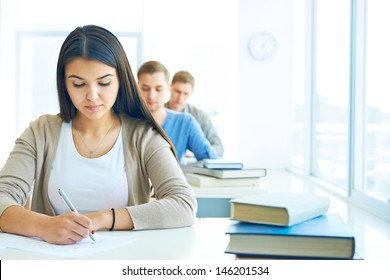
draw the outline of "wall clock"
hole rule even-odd
[[[263,61],[268,59],[273,56],[276,52],[277,48],[277,41],[275,37],[271,34],[266,32],[258,32],[260,33],[255,33],[249,40],[248,45],[248,49],[250,54],[254,59]]]

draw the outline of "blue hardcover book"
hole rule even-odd
[[[217,169],[204,167],[205,166],[194,165],[192,168],[192,172],[196,174],[198,174],[210,176],[217,178],[249,178],[258,177],[258,178],[267,176],[266,175],[267,171],[265,168],[253,167],[244,167],[239,169],[225,168],[221,168]]]
[[[282,227],[270,225],[239,222],[232,222],[226,233],[230,235],[230,240],[226,252],[243,256],[251,256],[268,258],[307,258],[330,259],[352,259],[355,252],[355,240],[350,230],[337,213],[329,213],[289,227]]]

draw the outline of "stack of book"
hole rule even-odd
[[[353,259],[355,251],[355,239],[348,227],[337,213],[327,213],[330,204],[328,198],[312,194],[267,193],[260,195],[251,196],[231,200],[231,219],[233,220],[226,233],[229,234],[229,243],[225,253],[237,254],[237,258],[250,258],[313,259]]]
[[[265,177],[267,172],[265,168],[246,167],[243,163],[218,159],[205,160],[201,165],[194,165],[192,169],[192,173],[187,173],[186,176],[187,180],[192,186],[199,187],[222,187],[259,186],[260,182],[260,178]]]

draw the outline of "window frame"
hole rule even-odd
[[[315,102],[315,98],[316,40],[316,4],[318,0],[314,1],[306,0],[306,15],[308,24],[306,28],[306,51],[305,74],[306,78],[305,85],[305,105],[307,103],[305,115],[305,142],[308,143],[304,151],[304,161],[303,170],[298,170],[298,173],[309,179],[318,183],[339,196],[387,221],[390,221],[390,201],[386,201],[364,193],[365,175],[364,157],[365,121],[365,63],[366,29],[366,12],[367,0],[350,0],[351,11],[350,54],[349,121],[349,145],[348,168],[348,182],[346,192],[340,191],[340,189],[315,176],[313,172],[314,140],[314,127],[315,123],[313,117]],[[296,167],[292,167],[291,171],[297,171]]]

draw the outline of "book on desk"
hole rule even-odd
[[[192,169],[193,173],[203,175],[205,175],[217,178],[244,178],[259,177],[257,178],[265,177],[268,171],[264,168],[254,167],[248,167],[244,166],[243,168],[239,169],[216,169],[208,168],[204,166],[196,165],[194,165]]]
[[[243,164],[239,162],[219,159],[220,160],[205,160],[194,165],[185,173],[187,180],[193,189],[197,198],[198,206],[197,217],[230,217],[230,199],[255,194],[262,193],[265,191],[260,189],[260,178],[264,177],[266,173],[264,168],[259,168],[260,172],[248,175],[245,167],[240,168]],[[224,165],[218,165],[219,169],[205,167],[205,162],[222,164]],[[201,174],[203,169],[206,174]],[[224,174],[229,174],[229,176],[224,176]]]
[[[197,187],[228,187],[251,186],[259,186],[260,182],[260,177],[237,178],[217,178],[210,176],[192,173],[186,173],[185,175],[187,180],[190,185]]]
[[[244,165],[243,163],[238,161],[234,161],[223,159],[206,159],[204,160],[203,161],[203,167],[210,169],[235,169],[233,170],[241,169],[245,166]]]
[[[355,252],[355,241],[354,237],[349,229],[338,214],[334,213],[328,213],[288,227],[233,221],[225,233],[229,235],[229,243],[225,252],[247,257],[270,258],[325,259],[353,259]]]
[[[242,197],[231,200],[231,218],[237,220],[248,222],[257,223],[270,224],[282,226],[290,226],[326,213],[329,208],[330,202],[329,198],[327,197],[314,194],[300,193],[266,193],[264,194]]]
[[[243,163],[236,161],[230,161],[222,159],[206,159],[201,163],[194,165],[191,173],[186,173],[187,180],[192,186],[201,187],[220,187],[253,186],[258,186],[260,183],[260,178],[266,176],[266,168],[252,168],[244,167]]]

